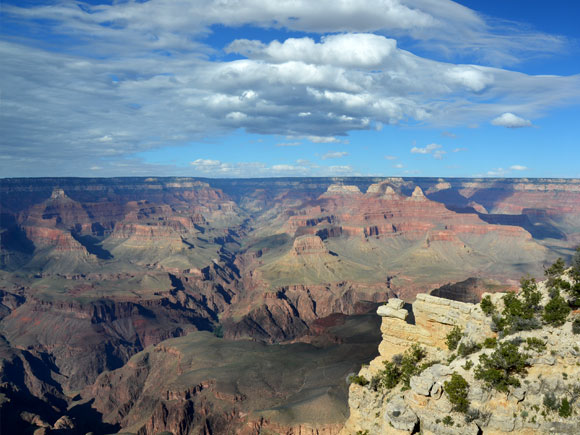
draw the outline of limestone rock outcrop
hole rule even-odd
[[[509,335],[498,336],[492,331],[491,317],[486,316],[478,305],[452,301],[420,293],[407,314],[402,301],[395,299],[376,310],[382,319],[383,340],[379,346],[380,355],[360,370],[359,377],[370,382],[352,383],[349,392],[350,415],[341,433],[345,435],[364,433],[369,435],[414,433],[459,435],[470,434],[576,434],[580,423],[580,408],[578,402],[580,387],[580,335],[575,335],[572,330],[573,314],[563,326],[544,325],[541,329],[518,331]],[[518,353],[526,358],[527,369],[518,375],[519,386],[512,386],[505,392],[499,391],[475,376],[482,359],[489,358],[502,343],[515,345]],[[400,364],[402,354],[418,342],[426,353],[425,361],[431,361],[410,378],[406,388],[400,384],[389,389],[379,384],[387,372],[385,363]],[[458,374],[467,382],[467,398],[469,406],[465,413],[458,412],[446,391],[448,381]],[[453,353],[447,349],[446,336],[456,325],[462,332],[459,345],[479,344],[470,351]],[[488,294],[497,309],[501,311],[503,293]],[[549,292],[544,283],[538,283],[538,290],[542,293],[544,305]],[[499,345],[483,346],[485,339],[494,337]],[[546,347],[534,349],[530,343],[544,343]],[[563,407],[565,399],[570,405],[570,411]],[[550,396],[555,404],[550,405]]]

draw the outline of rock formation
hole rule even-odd
[[[573,315],[560,326],[546,324],[540,329],[523,330],[507,335],[496,335],[492,318],[484,314],[480,306],[419,294],[410,311],[404,308],[402,300],[392,299],[376,311],[382,318],[381,331],[384,337],[379,347],[380,355],[359,371],[359,381],[351,384],[349,396],[350,415],[341,433],[347,435],[364,433],[368,435],[417,433],[434,434],[545,434],[550,433],[575,434],[580,423],[578,398],[580,393],[580,341],[572,330]],[[401,361],[401,355],[418,343],[423,347],[430,362],[414,372],[407,386],[381,387],[380,380],[391,361]],[[501,390],[497,385],[501,381],[477,376],[484,359],[494,359],[498,349],[510,349],[512,357],[505,353],[502,358],[522,358],[524,365],[518,375],[510,381],[514,385]],[[458,375],[466,381],[463,411],[456,407],[458,402],[451,396],[451,381]],[[461,331],[454,346],[459,342],[458,355],[447,350],[451,330]],[[497,308],[503,307],[503,293],[486,294]],[[545,282],[537,285],[544,304],[551,299]]]
[[[293,244],[293,254],[298,256],[316,254],[325,254],[329,252],[320,237],[318,236],[305,235],[296,238]]]

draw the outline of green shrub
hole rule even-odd
[[[572,324],[572,332],[577,335],[578,334],[580,334],[580,317],[576,318],[575,318]]]
[[[572,414],[572,409],[570,403],[566,397],[564,397],[561,402],[558,412],[560,416],[566,418],[571,416]]]
[[[448,415],[442,419],[442,423],[447,426],[453,426],[454,424],[454,422],[452,418]]]
[[[495,348],[497,345],[497,338],[493,337],[489,337],[484,340],[483,345],[486,348]]]
[[[564,272],[566,265],[565,261],[561,258],[558,258],[549,268],[545,269],[544,274],[548,279],[548,284],[547,282],[548,287],[552,287],[554,285],[554,281],[560,277]]]
[[[467,360],[463,366],[461,367],[466,370],[470,370],[473,366],[474,364],[471,360]]]
[[[488,295],[481,299],[480,306],[483,312],[488,316],[492,315],[496,312],[496,308],[492,301],[491,302],[491,297]]]
[[[554,297],[545,305],[543,316],[543,320],[547,323],[554,326],[560,326],[564,324],[568,315],[571,310],[564,298],[560,294],[558,290]]]
[[[542,351],[546,350],[546,343],[542,340],[538,338],[534,337],[530,337],[526,339],[526,350],[533,350],[537,352],[542,352]]]
[[[365,386],[370,383],[369,382],[364,376],[358,375],[352,375],[348,377],[349,383],[353,383],[361,386]]]
[[[399,382],[401,376],[401,372],[395,363],[386,361],[384,363],[385,369],[376,375],[371,379],[371,388],[376,391],[381,390],[394,388]]]
[[[545,394],[543,400],[543,404],[546,409],[550,411],[555,411],[559,409],[560,407],[560,403],[553,393],[547,393],[549,394]]]
[[[404,387],[409,388],[410,384],[410,378],[417,374],[421,372],[421,366],[418,364],[425,358],[426,354],[426,350],[417,344],[414,344],[404,353],[401,365],[401,379],[404,385]]]
[[[403,383],[403,388],[408,390],[410,383],[410,378],[419,373],[431,365],[436,363],[436,361],[430,362],[424,362],[420,364],[426,355],[425,349],[417,344],[413,344],[402,356],[393,357],[393,361],[388,362],[384,362],[385,369],[380,372],[371,379],[371,388],[376,391],[387,389],[391,389],[395,387],[401,382]]]
[[[520,381],[513,375],[526,373],[527,361],[528,355],[519,353],[518,346],[513,343],[503,341],[491,355],[481,355],[479,359],[480,363],[475,370],[475,378],[483,381],[489,387],[503,392],[507,392],[510,386],[520,387]]]
[[[525,277],[521,279],[521,286],[522,290],[519,296],[513,292],[508,292],[502,299],[504,305],[504,309],[501,315],[497,314],[492,314],[492,330],[506,334],[510,334],[519,331],[537,329],[541,327],[540,323],[535,317],[535,313],[540,310],[541,293],[537,289],[537,284],[533,278]]]
[[[470,402],[467,398],[469,390],[469,384],[462,376],[454,372],[452,375],[451,380],[444,382],[444,390],[449,400],[453,406],[453,410],[464,413],[468,412]]]
[[[470,341],[470,342],[465,343],[461,343],[458,347],[457,351],[460,356],[465,357],[471,354],[480,350],[481,349],[481,345]]]
[[[540,293],[537,288],[537,284],[534,278],[526,277],[522,277],[520,281],[521,293],[524,300],[524,311],[533,313],[534,311],[538,311],[540,308],[540,302],[542,297]]]
[[[462,331],[458,326],[454,326],[452,330],[446,335],[446,346],[447,344],[449,350],[455,350],[457,347],[463,335]]]

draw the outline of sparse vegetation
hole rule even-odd
[[[464,413],[468,412],[470,402],[467,398],[469,390],[469,384],[462,376],[454,372],[452,375],[451,380],[444,383],[444,390],[449,400],[453,406],[453,410]]]
[[[541,309],[540,303],[541,299],[541,294],[537,289],[537,284],[534,278],[524,277],[520,281],[521,287],[521,291],[519,295],[513,292],[507,293],[502,299],[504,306],[503,312],[500,314],[496,312],[492,314],[492,330],[504,335],[514,333],[520,331],[537,329],[541,327],[540,323],[535,316]]]
[[[560,417],[569,418],[572,414],[572,408],[570,403],[566,397],[564,397],[561,402],[558,412]]]
[[[467,360],[463,366],[461,367],[466,370],[470,370],[473,366],[474,364],[471,360]]]
[[[496,312],[496,308],[492,301],[491,302],[491,297],[488,295],[481,299],[480,306],[483,312],[488,316],[490,316]]]
[[[424,359],[426,355],[425,349],[417,344],[413,344],[403,355],[395,355],[392,359],[392,361],[384,362],[385,369],[380,372],[371,379],[371,388],[376,391],[387,389],[395,388],[399,383],[403,383],[403,389],[408,389],[411,377],[420,373],[428,367],[436,363],[436,361],[424,362],[420,364]]]
[[[458,326],[454,326],[452,330],[446,335],[446,344],[449,350],[456,350],[458,345],[460,341],[463,336],[463,332],[462,331]]]
[[[483,345],[486,348],[495,348],[497,345],[497,338],[493,337],[489,337],[484,340]]]
[[[453,426],[454,424],[454,420],[448,415],[444,417],[441,422],[445,425],[448,426]]]
[[[489,387],[506,393],[510,387],[520,387],[520,382],[514,375],[525,373],[528,365],[527,360],[528,355],[519,353],[518,346],[513,343],[503,341],[491,355],[481,355],[479,359],[480,363],[475,370],[475,378],[483,381]]]
[[[549,268],[545,269],[544,274],[548,279],[547,285],[549,288],[557,286],[559,280],[561,275],[563,274],[566,267],[565,261],[561,258],[558,258]]]
[[[543,402],[545,409],[552,412],[558,410],[560,407],[560,403],[559,401],[553,393],[548,393],[544,395]]]
[[[541,352],[546,350],[546,343],[542,340],[538,338],[534,337],[530,337],[526,339],[526,345],[525,349],[528,350],[532,350],[537,352]]]
[[[348,378],[349,382],[349,383],[353,383],[361,386],[365,386],[370,383],[369,382],[364,376],[358,375],[353,375]]]
[[[473,353],[477,352],[481,349],[481,345],[470,341],[466,343],[463,342],[459,345],[457,350],[458,354],[462,356],[462,357],[466,357]]]
[[[572,332],[577,335],[578,334],[580,334],[580,317],[576,317],[572,323]]]
[[[553,298],[545,305],[543,316],[543,320],[547,323],[554,326],[560,326],[564,324],[568,315],[571,310],[567,303],[564,299],[560,294],[559,290],[556,290]]]

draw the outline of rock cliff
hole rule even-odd
[[[480,304],[461,303],[420,293],[411,308],[400,299],[392,299],[376,311],[382,318],[381,330],[383,339],[379,346],[380,355],[360,371],[351,384],[349,394],[350,416],[340,434],[399,434],[410,433],[433,434],[540,434],[547,433],[570,434],[578,433],[580,384],[580,342],[578,312],[573,310],[568,316],[565,308],[561,322],[548,322],[546,303],[556,298],[553,286],[547,281],[530,287],[541,300],[535,310],[543,310],[541,326],[531,321],[527,326],[521,324],[510,332],[504,329],[497,333],[501,308],[505,317],[508,307],[524,307],[529,296],[525,289],[516,296],[499,293],[485,295],[495,310],[493,316],[485,314]],[[404,367],[414,356],[416,367]],[[570,288],[564,283],[561,288]],[[406,370],[409,377],[404,380]]]

